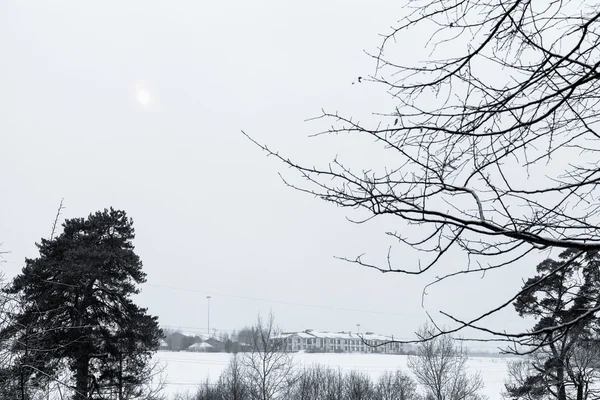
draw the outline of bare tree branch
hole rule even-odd
[[[244,133],[259,148],[296,172],[299,181],[287,176],[281,179],[290,187],[344,208],[366,210],[369,215],[358,223],[380,216],[395,217],[400,227],[419,227],[420,236],[388,232],[402,247],[418,251],[423,265],[403,266],[389,255],[384,265],[367,261],[365,255],[338,258],[379,272],[418,275],[440,268],[457,249],[470,260],[457,271],[445,272],[430,284],[468,274],[492,271],[518,264],[524,257],[552,249],[571,249],[582,255],[600,250],[600,52],[600,4],[596,1],[535,3],[530,0],[487,0],[482,2],[427,0],[410,1],[406,9],[413,10],[384,36],[378,52],[370,55],[375,60],[375,73],[363,81],[382,87],[396,103],[395,109],[372,115],[364,120],[325,111],[313,120],[331,122],[331,127],[314,135],[358,135],[371,139],[372,146],[361,148],[365,156],[358,160],[343,161],[341,155],[321,166],[309,166],[285,157]],[[441,312],[457,326],[440,334],[472,328],[502,341],[509,339],[527,340],[540,332],[500,332],[478,323],[512,303],[514,296],[480,316],[464,319]],[[403,44],[422,36],[426,31],[432,34],[425,47],[432,52],[428,58],[411,63]],[[389,155],[394,164],[379,169],[368,162],[370,150],[376,156]],[[553,326],[545,330],[564,330],[569,326]],[[590,308],[589,315],[599,310]]]

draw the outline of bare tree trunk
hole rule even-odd
[[[77,362],[76,369],[76,392],[74,398],[76,400],[88,400],[88,389],[89,367],[89,357],[85,355],[81,355],[81,356]]]
[[[123,372],[123,361],[122,354],[123,353],[119,352],[119,367],[118,396],[118,400],[123,400],[123,378],[122,380]]]
[[[557,368],[557,400],[567,400],[565,382],[565,373],[564,368],[562,365]]]
[[[23,364],[22,366],[21,364],[20,373],[20,381],[21,399],[23,400],[27,400],[28,398],[26,387],[24,368]],[[24,343],[25,341],[25,350],[24,354],[25,360],[27,360],[28,354],[28,331],[26,331],[25,338]]]
[[[577,400],[583,400],[584,398],[584,386],[583,382],[578,382],[577,389]]]

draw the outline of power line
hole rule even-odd
[[[363,313],[387,315],[411,317],[420,316],[422,315],[380,311],[356,309],[314,304],[300,303],[278,300],[273,300],[255,297],[244,296],[221,293],[210,292],[205,290],[184,288],[161,285],[147,283],[144,285],[148,286],[173,290],[192,292],[208,295],[217,296],[247,300],[259,301],[278,304],[282,304],[295,306],[326,309],[338,311],[356,312]]]

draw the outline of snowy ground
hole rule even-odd
[[[166,366],[165,371],[166,379],[168,383],[165,389],[166,393],[171,396],[179,392],[194,392],[197,385],[201,382],[205,382],[207,378],[211,381],[215,381],[228,364],[230,355],[226,353],[205,353],[171,352],[164,351],[157,353],[157,359]],[[301,366],[309,366],[315,364],[319,364],[346,371],[355,370],[368,373],[376,380],[382,372],[400,369],[409,373],[406,365],[407,357],[399,355],[351,354],[313,354],[299,353],[294,355],[294,361]],[[472,357],[468,362],[469,368],[473,371],[480,371],[485,383],[484,393],[492,400],[500,400],[506,371],[507,359],[501,358]]]

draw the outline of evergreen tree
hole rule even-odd
[[[536,349],[527,363],[513,362],[510,373],[512,381],[506,384],[507,393],[511,398],[536,399],[548,396],[563,400],[570,398],[582,400],[588,397],[591,382],[597,378],[598,356],[598,316],[590,311],[598,308],[600,304],[600,254],[590,253],[578,258],[576,250],[566,250],[559,255],[560,260],[547,259],[537,266],[537,275],[525,282],[522,293],[515,299],[514,307],[521,317],[530,316],[537,320],[532,332],[537,332],[531,343]],[[565,327],[549,330],[544,328]]]
[[[83,218],[67,219],[63,225],[63,233],[49,240],[43,239],[38,245],[39,257],[26,260],[26,265],[5,291],[21,296],[23,306],[6,332],[14,337],[14,351],[28,358],[29,373],[36,373],[28,379],[36,380],[54,376],[60,365],[66,365],[75,383],[74,400],[87,399],[94,393],[100,393],[107,385],[120,394],[120,400],[136,386],[144,384],[150,377],[141,374],[148,366],[151,355],[158,347],[162,334],[156,317],[146,315],[147,310],[134,304],[131,297],[139,292],[138,285],[145,282],[146,278],[140,259],[135,253],[133,244],[134,234],[133,222],[124,212],[110,208]],[[30,344],[29,338],[34,338],[34,345]]]

